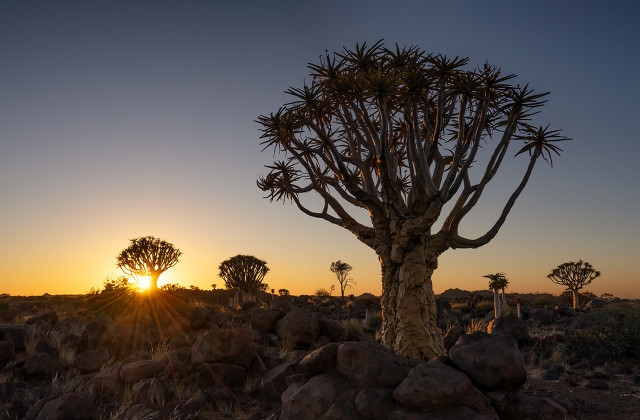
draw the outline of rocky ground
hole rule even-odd
[[[165,292],[154,299],[118,290],[63,301],[54,297],[32,300],[5,297],[0,303],[0,419],[111,419],[299,419],[303,418],[364,419],[557,419],[632,419],[640,412],[639,313],[636,302],[595,302],[585,311],[577,312],[562,306],[522,307],[522,320],[510,312],[494,321],[486,307],[468,308],[450,301],[440,301],[439,321],[446,333],[445,344],[449,356],[429,361],[406,360],[376,343],[376,330],[380,324],[378,299],[370,295],[345,300],[323,296],[267,298],[261,305],[252,302],[233,308]]]

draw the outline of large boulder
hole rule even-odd
[[[336,368],[338,372],[349,380],[349,382],[359,387],[379,388],[388,387],[396,387],[403,381],[413,366],[412,362],[388,349],[378,344],[371,342],[345,342],[338,345],[336,360]]]
[[[87,420],[96,418],[98,411],[97,407],[92,404],[89,400],[75,393],[69,393],[57,398],[46,402],[40,411],[37,417],[38,420]]]
[[[11,325],[0,325],[0,341],[13,341],[15,348],[15,350],[22,351],[26,350],[25,343],[27,339],[27,331],[25,325],[21,324],[13,324]]]
[[[490,334],[508,334],[514,337],[517,340],[519,347],[529,343],[531,339],[528,328],[526,323],[520,319],[513,313],[511,312],[492,320],[487,327],[487,332]]]
[[[447,352],[454,346],[457,341],[461,336],[466,334],[466,329],[462,326],[458,325],[453,327],[448,330],[444,337],[444,347]]]
[[[57,313],[53,310],[49,310],[30,317],[25,322],[30,325],[34,324],[39,321],[43,321],[50,326],[54,326],[58,323],[58,318]]]
[[[30,377],[39,379],[44,378],[51,378],[56,374],[66,370],[66,364],[61,360],[53,357],[45,353],[34,353],[26,356],[24,363],[25,374]]]
[[[319,374],[336,366],[338,343],[330,343],[309,353],[299,362],[299,366],[302,371],[311,374]]]
[[[10,360],[15,356],[15,343],[12,341],[7,340],[4,340],[0,341],[0,362]]]
[[[335,319],[327,317],[323,317],[319,319],[320,334],[328,338],[334,342],[341,342],[347,340],[348,334],[341,322]]]
[[[282,395],[282,408],[279,420],[319,419],[336,418],[358,418],[354,416],[338,417],[330,417],[330,411],[333,405],[337,406],[333,410],[334,414],[340,406],[349,405],[349,399],[353,408],[353,412],[355,415],[355,407],[352,402],[354,393],[343,378],[335,372],[328,372],[313,377],[306,383],[302,385],[298,384],[294,384],[287,388]]]
[[[141,381],[141,380],[154,377],[163,371],[166,365],[165,361],[157,360],[141,360],[124,364],[120,370],[120,377],[123,381],[128,383]]]
[[[90,321],[90,322],[86,324],[80,336],[80,342],[79,346],[81,351],[92,349],[95,349],[101,346],[108,345],[109,339],[108,332],[110,323],[107,319],[100,317]]]
[[[269,309],[264,309],[258,308],[253,311],[251,318],[251,325],[256,329],[260,331],[267,332],[274,332],[278,320],[283,317],[283,313],[277,310]]]
[[[99,349],[93,350],[88,350],[77,355],[74,362],[76,368],[82,373],[91,373],[100,371],[105,364],[110,360],[110,352],[104,347],[100,347]]]
[[[317,318],[312,312],[300,310],[292,310],[277,322],[275,331],[278,336],[283,339],[292,340],[297,343],[304,344],[311,344],[315,342],[319,334],[319,323]]]
[[[252,340],[252,334],[250,330],[242,328],[238,329],[222,329],[209,331],[203,335],[198,337],[191,350],[191,361],[194,365],[207,362],[216,362],[236,364],[248,370],[254,358],[255,350]]]
[[[486,413],[492,411],[490,400],[481,393],[478,389],[473,386],[471,381],[467,375],[455,369],[440,363],[427,363],[423,362],[413,368],[402,382],[395,390],[393,396],[402,406],[415,411],[434,411],[461,405],[469,407],[481,413]]]
[[[449,352],[449,356],[455,367],[469,376],[477,386],[486,391],[497,390],[515,390],[524,384],[526,380],[526,368],[516,340],[511,335],[503,334],[491,335],[482,331],[479,331],[462,336]]]

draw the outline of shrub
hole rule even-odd
[[[327,297],[331,296],[330,292],[328,290],[321,288],[322,289],[317,289],[314,294],[318,297]]]
[[[557,297],[547,293],[541,293],[543,294],[538,294],[530,300],[530,305],[534,308],[549,307],[553,307],[557,306],[559,302]]]
[[[359,320],[354,318],[350,318],[352,319],[342,320],[342,324],[348,334],[348,339],[357,341],[364,336],[364,330]]]
[[[371,330],[375,330],[382,327],[382,314],[379,310],[374,312],[370,312],[369,315],[368,328]]]
[[[494,308],[493,302],[488,300],[484,300],[477,303],[476,310],[479,312],[485,313],[488,312],[492,312]]]

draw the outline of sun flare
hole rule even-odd
[[[137,278],[133,279],[133,281],[138,289],[138,290],[142,292],[147,291],[150,289],[151,285],[151,281],[150,277],[146,276],[138,276]]]

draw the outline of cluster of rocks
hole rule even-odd
[[[445,340],[449,355],[428,361],[408,360],[371,341],[347,342],[347,332],[339,321],[320,310],[304,310],[285,299],[277,299],[264,308],[254,307],[236,314],[205,308],[195,308],[185,317],[174,316],[161,332],[148,332],[171,337],[170,345],[162,351],[140,351],[139,323],[98,318],[82,324],[70,317],[58,322],[57,315],[51,311],[32,318],[25,324],[0,325],[0,366],[7,381],[0,382],[0,419],[90,419],[115,413],[126,394],[131,400],[118,415],[122,418],[195,418],[203,411],[242,411],[247,419],[275,418],[286,419],[316,418],[335,419],[468,419],[572,418],[572,406],[562,398],[541,398],[528,395],[521,389],[526,380],[526,368],[519,348],[529,340],[526,324],[514,316],[503,316],[490,324],[488,332],[465,333],[464,329],[452,328]],[[74,350],[65,358],[60,355],[61,343]],[[67,386],[52,386],[53,381]],[[55,343],[49,338],[60,337]]]

